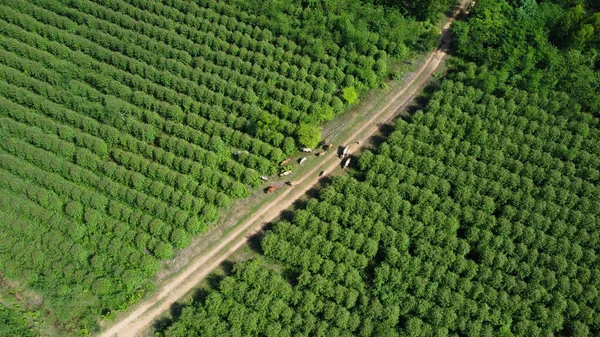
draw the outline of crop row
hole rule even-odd
[[[198,112],[199,104],[194,105],[192,98],[163,87],[119,69],[94,60],[88,56],[84,56],[59,45],[51,45],[58,49],[52,53],[59,56],[66,52],[71,55],[70,61],[88,69],[92,67],[97,72],[79,73],[85,81],[107,94],[113,95],[137,105],[142,102],[134,98],[134,91],[148,92],[153,99],[164,100],[169,103],[158,102],[159,111],[167,118],[176,121],[182,121],[186,113],[191,111]],[[235,101],[221,94],[216,94],[203,87],[189,85],[189,90],[194,90],[194,97],[203,102],[207,102],[218,105],[222,103],[230,108]],[[43,43],[37,35],[31,35],[19,30],[13,30],[9,36],[18,37],[28,44],[33,44],[40,48],[39,43]],[[66,36],[68,35],[48,28],[48,30],[42,30],[37,32],[52,31],[58,35],[54,38],[64,38],[72,47],[77,48],[82,46],[72,38]],[[109,52],[104,60],[110,63]],[[187,111],[182,110],[180,106],[185,107]],[[273,148],[273,152],[282,150]],[[127,62],[138,62],[131,59]],[[97,48],[91,48],[98,53]],[[28,16],[23,18],[28,21]],[[190,110],[193,106],[196,110]]]
[[[71,107],[79,109],[87,116],[100,116],[96,118],[110,122],[115,126],[126,132],[128,131],[137,136],[137,138],[147,142],[149,137],[155,141],[157,132],[146,124],[139,122],[132,118],[122,119],[111,117],[102,117],[107,103],[111,104],[114,109],[117,102],[111,101],[104,101],[103,104],[90,102],[82,106],[83,102],[75,96],[61,96],[66,92],[49,85],[28,78],[19,73],[2,67],[9,81],[19,85],[31,88],[40,94],[53,99],[57,102],[62,102]],[[261,143],[252,143],[250,138],[239,133],[232,132],[216,123],[208,122],[203,118],[189,114],[188,116],[189,124],[198,128],[202,127],[206,130],[213,133],[213,137],[220,134],[224,137],[228,136],[231,138],[224,138],[249,149],[249,145],[254,146],[256,151],[263,147],[256,148]],[[208,145],[212,138],[204,134],[197,130],[172,122],[166,121],[155,115],[153,116],[154,124],[161,127],[172,134],[187,138],[192,141],[201,142],[201,138],[204,145]],[[252,161],[248,163],[255,165],[259,164],[261,169],[267,169],[265,162],[261,161],[256,162],[256,158],[249,157]],[[114,135],[107,138],[115,144],[120,144],[124,141],[118,141]],[[194,147],[196,152],[204,152],[208,155],[207,151]],[[220,161],[224,165],[231,166],[228,160]],[[21,69],[29,69],[32,67],[24,67]],[[186,147],[193,146],[187,143]],[[153,117],[145,115],[148,119]],[[20,96],[16,99],[23,100]],[[124,112],[127,110],[121,109],[119,110]],[[207,156],[203,155],[197,159]],[[57,107],[57,109],[62,109],[62,107]],[[139,112],[134,110],[132,113]],[[79,88],[84,89],[81,85]],[[57,106],[53,104],[50,106]]]

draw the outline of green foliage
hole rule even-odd
[[[315,147],[320,139],[319,124],[343,112],[347,105],[339,88],[352,87],[359,93],[377,87],[388,71],[389,58],[405,60],[427,30],[422,24],[388,7],[353,0],[307,3],[300,1],[190,1],[174,0],[158,4],[146,1],[45,1],[7,0],[0,10],[0,220],[0,263],[3,275],[45,298],[41,309],[64,335],[84,335],[97,330],[98,317],[111,317],[145,295],[161,262],[189,244],[191,237],[204,231],[233,200],[245,197],[260,184],[260,176],[274,174],[280,161],[298,150],[297,145]],[[342,313],[339,326],[348,326],[357,320]],[[269,328],[276,334],[282,328],[275,324]]]
[[[504,1],[480,0],[467,21],[454,24],[456,54],[450,80],[444,80],[430,96],[426,107],[408,121],[399,119],[391,136],[375,150],[365,152],[358,158],[358,171],[338,177],[290,216],[274,225],[260,241],[262,252],[277,268],[265,268],[257,261],[237,263],[229,274],[204,298],[184,307],[182,315],[160,333],[166,336],[193,335],[326,335],[401,336],[451,335],[470,336],[599,335],[598,291],[600,279],[596,265],[599,238],[600,144],[599,120],[582,109],[598,114],[596,17],[590,12],[595,2],[543,1],[518,0]],[[368,75],[345,76],[343,86],[359,88]]]
[[[289,155],[295,152],[296,150],[296,144],[293,138],[291,137],[286,137],[283,144],[282,149],[284,154]]]
[[[586,9],[583,3],[577,4],[561,1],[543,1],[539,5],[532,1],[498,1],[484,0],[478,1],[467,22],[458,22],[453,25],[455,48],[462,60],[474,62],[481,66],[486,66],[489,73],[488,79],[501,78],[503,83],[501,87],[486,85],[489,89],[504,92],[513,87],[546,94],[555,90],[564,91],[586,109],[596,114],[600,113],[600,98],[596,93],[600,91],[600,70],[598,69],[600,41],[596,33],[600,25],[598,13]]]
[[[172,257],[173,255],[173,247],[170,245],[164,242],[160,242],[158,243],[157,243],[153,250],[153,254],[159,259],[167,259]]]
[[[98,278],[92,285],[92,290],[95,294],[100,295],[104,295],[110,293],[112,290],[112,285],[110,280],[106,278]]]
[[[208,148],[212,151],[218,153],[224,151],[225,147],[225,144],[220,137],[215,135],[216,136],[212,136],[209,142],[209,146]]]
[[[335,115],[333,110],[330,106],[326,106],[322,108],[317,112],[317,114],[319,122],[325,122],[329,121],[333,119]]]
[[[347,103],[351,105],[356,104],[358,101],[358,94],[353,86],[351,86],[343,89],[343,96]]]
[[[320,60],[332,55],[353,52],[364,53],[377,48],[382,49],[396,58],[394,47],[398,45],[409,45],[413,49],[414,37],[420,35],[422,28],[419,21],[405,17],[403,14],[409,6],[420,13],[408,13],[415,16],[419,16],[419,20],[426,20],[428,15],[435,19],[454,1],[448,0],[441,1],[437,0],[420,1],[419,5],[413,5],[413,1],[404,1],[400,2],[384,0],[368,1],[345,0],[331,1],[306,1],[294,0],[290,1],[270,0],[265,3],[250,2],[241,0],[234,0],[235,6],[260,17],[259,21],[277,34],[297,37],[298,40],[309,42],[305,48],[310,56]],[[297,13],[305,13],[299,17]]]
[[[181,248],[185,247],[189,244],[190,240],[190,238],[188,234],[184,229],[180,228],[175,228],[171,234],[170,239],[170,240],[176,248]]]
[[[21,317],[20,317],[19,313],[9,309],[0,304],[0,336],[21,336],[23,337],[36,336],[36,334],[32,332],[28,326],[27,322]]]
[[[310,148],[314,148],[318,145],[321,140],[321,134],[320,130],[316,127],[312,125],[303,123],[299,127],[297,131],[299,141],[301,145]]]
[[[429,19],[434,20],[442,13],[447,11],[458,2],[455,0],[417,0],[415,1],[400,1],[401,5],[408,10],[410,14],[416,17],[421,20]]]
[[[597,205],[600,200],[600,146],[599,120],[582,111],[565,93],[542,94],[513,89],[498,96],[467,84],[472,78],[488,71],[471,64],[460,75],[465,82],[446,80],[431,94],[428,105],[409,120],[399,119],[387,141],[358,157],[358,171],[338,177],[266,233],[260,242],[264,261],[272,261],[278,268],[265,268],[260,261],[240,262],[205,298],[184,307],[185,313],[162,331],[163,336],[226,334],[266,334],[275,331],[289,335],[375,335],[380,336],[463,335],[467,336],[598,335],[598,314],[589,300],[597,301],[600,283],[595,266],[599,233]],[[507,79],[499,78],[494,85],[502,86]]]
[[[498,336],[501,337],[514,337],[514,336],[511,331],[509,326],[504,326],[502,327],[501,327],[498,333]]]
[[[83,206],[79,203],[75,201],[69,201],[65,206],[65,213],[71,217],[77,220],[82,220],[83,216]]]

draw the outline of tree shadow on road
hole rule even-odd
[[[278,221],[293,221],[294,210],[305,209],[309,199],[318,198],[320,190],[331,183],[331,178],[327,177],[323,177],[315,186],[310,189],[301,197],[295,200],[289,208],[284,210],[271,222],[265,222],[260,230],[248,238],[247,244],[251,250],[259,254],[263,254],[261,246],[261,242],[264,237],[273,227]]]
[[[408,122],[411,122],[413,116],[420,110],[424,110],[428,103],[431,97],[431,95],[439,89],[442,83],[437,79],[433,78],[424,86],[423,90],[419,94],[409,101],[408,105],[404,107],[399,107],[391,124],[395,124],[398,119],[402,119]],[[387,133],[386,137],[390,135]],[[400,111],[404,109],[404,112]]]
[[[204,303],[209,295],[211,290],[217,290],[220,283],[225,277],[231,274],[235,263],[226,260],[220,264],[220,268],[224,271],[224,275],[211,273],[205,279],[208,286],[196,288],[193,294],[191,304],[186,300],[173,303],[168,310],[168,315],[164,315],[153,322],[152,327],[152,331],[157,334],[164,332],[180,317],[184,308],[197,303]]]
[[[178,302],[175,302],[170,306],[169,311],[169,315],[164,315],[156,320],[152,324],[152,330],[156,334],[164,332],[180,317],[183,309],[184,305]]]

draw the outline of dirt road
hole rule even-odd
[[[318,175],[322,171],[331,172],[338,168],[340,164],[336,151],[330,151],[324,158],[300,179],[295,179],[300,183],[296,187],[283,189],[277,197],[257,211],[251,217],[221,240],[218,244],[193,260],[176,276],[163,285],[155,296],[141,303],[130,313],[100,335],[102,337],[134,337],[142,334],[148,326],[174,303],[205,278],[214,269],[234,252],[247,242],[248,238],[261,229],[265,223],[272,221],[317,183],[319,179]],[[458,14],[458,9],[443,27],[441,47],[431,53],[410,81],[399,91],[386,96],[387,103],[368,119],[349,132],[350,136],[343,140],[343,144],[353,144],[357,141],[364,141],[379,131],[379,124],[392,120],[401,108],[405,106],[422,88],[430,77],[439,66],[446,54],[446,49],[449,43],[448,28]],[[462,1],[461,9],[466,5],[467,1]]]

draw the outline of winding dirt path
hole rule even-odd
[[[175,277],[162,286],[155,296],[141,303],[132,311],[101,334],[100,337],[133,337],[141,335],[148,326],[174,303],[199,283],[234,252],[247,242],[249,237],[262,229],[265,223],[272,221],[317,183],[319,179],[318,174],[322,171],[331,172],[340,166],[340,161],[337,156],[337,151],[330,151],[314,167],[301,178],[296,180],[300,183],[296,187],[283,189],[276,198],[262,207],[243,223],[224,237],[218,244],[194,259]],[[446,55],[446,51],[450,41],[448,28],[460,12],[469,1],[463,1],[458,9],[446,23],[443,28],[441,46],[432,52],[412,78],[402,89],[385,97],[387,103],[368,119],[346,133],[351,135],[343,140],[342,144],[353,144],[357,141],[364,141],[379,131],[379,125],[392,120],[406,104],[410,102],[423,87],[437,69]]]

